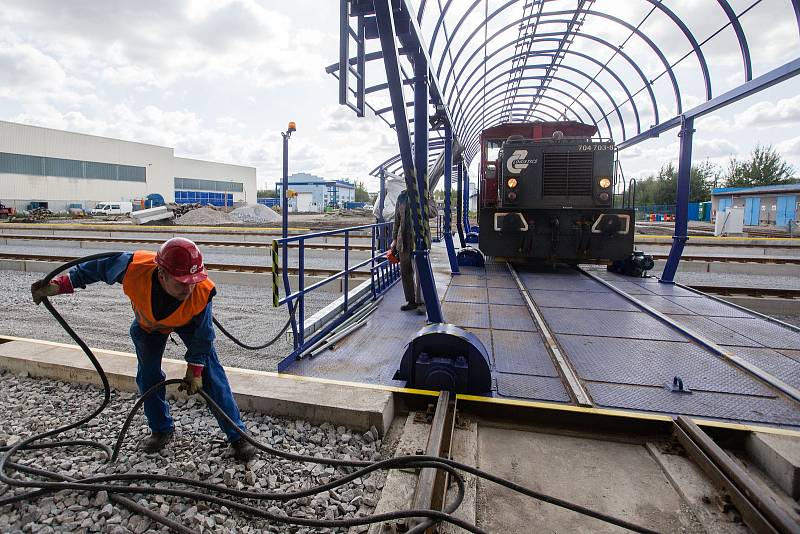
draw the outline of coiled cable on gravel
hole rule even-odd
[[[189,478],[133,472],[75,479],[59,473],[19,464],[11,459],[20,451],[76,446],[86,446],[102,450],[110,462],[116,461],[133,418],[147,398],[162,387],[182,382],[178,379],[166,380],[152,387],[141,396],[130,411],[118,435],[113,449],[100,442],[85,440],[40,441],[77,428],[100,415],[110,402],[111,390],[107,375],[95,355],[47,299],[43,298],[44,305],[62,327],[78,344],[96,369],[103,386],[103,400],[91,413],[74,422],[28,437],[9,446],[0,447],[0,481],[10,487],[30,488],[30,492],[0,498],[0,507],[63,490],[86,492],[106,491],[112,501],[158,522],[174,531],[184,534],[192,530],[127,498],[122,494],[165,495],[223,506],[275,522],[322,528],[344,528],[401,519],[426,518],[407,532],[419,534],[437,522],[444,521],[474,533],[483,534],[484,530],[452,515],[464,499],[465,485],[461,472],[466,472],[536,499],[637,532],[649,533],[653,531],[627,521],[536,491],[462,463],[434,456],[418,455],[391,458],[374,462],[321,458],[282,451],[265,445],[240,429],[202,389],[198,392],[213,412],[237,431],[241,437],[263,452],[289,460],[335,466],[351,471],[335,480],[309,489],[292,492],[269,492],[238,490]],[[273,514],[256,506],[233,499],[284,502],[312,495],[335,488],[378,469],[436,468],[446,471],[458,485],[457,497],[443,511],[429,510],[405,510],[349,519],[327,520],[295,517]],[[88,256],[65,263],[46,275],[44,281],[49,282],[53,277],[79,263],[109,257],[118,253],[102,253]],[[40,477],[40,479],[17,479],[10,476],[7,470]],[[155,486],[161,483],[170,483],[184,488]],[[232,338],[215,320],[215,324],[227,335]],[[288,324],[270,344],[288,328]]]

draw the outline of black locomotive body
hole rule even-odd
[[[634,248],[634,210],[613,207],[615,145],[612,141],[591,137],[592,126],[572,122],[506,124],[484,132],[484,143],[479,214],[479,248],[485,255],[511,259],[573,264],[582,263],[609,263],[630,258]],[[540,138],[525,137],[522,126],[535,126],[531,131]],[[501,140],[495,136],[508,131],[517,132]],[[492,146],[501,150],[492,153]]]

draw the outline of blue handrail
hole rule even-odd
[[[369,300],[373,300],[389,289],[399,280],[400,274],[399,265],[388,262],[386,257],[390,240],[385,237],[392,234],[393,222],[382,222],[340,229],[323,231],[287,237],[275,240],[276,245],[286,249],[290,243],[298,242],[298,277],[297,290],[292,292],[288,274],[288,266],[284,265],[283,271],[284,291],[285,296],[277,301],[278,305],[287,304],[296,308],[296,316],[292,319],[293,352],[278,364],[278,372],[283,371],[301,355],[354,313],[360,305]],[[307,240],[336,235],[344,235],[344,269],[333,274],[306,287],[305,282],[305,244]],[[305,324],[305,297],[308,293],[341,278],[342,280],[343,302],[341,315],[306,339]],[[349,288],[351,273],[367,265],[370,265],[370,296],[366,299],[360,299],[355,303],[350,302]],[[371,257],[350,266],[350,236],[356,232],[361,233],[367,230],[371,232]],[[272,269],[278,269],[274,264]]]

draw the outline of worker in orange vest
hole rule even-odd
[[[212,321],[212,299],[216,292],[214,283],[209,279],[199,250],[195,243],[185,238],[175,237],[163,243],[157,253],[149,251],[128,252],[105,258],[84,262],[46,284],[41,279],[31,286],[33,301],[38,304],[45,297],[74,292],[74,287],[85,288],[87,284],[103,281],[109,284],[120,283],[131,302],[135,318],[130,329],[138,360],[136,381],[141,394],[165,379],[161,363],[169,333],[174,331],[186,345],[187,370],[179,389],[193,395],[202,388],[241,429],[245,429],[224,370],[217,356],[214,345],[215,334]],[[140,449],[147,453],[158,452],[168,443],[175,431],[163,387],[144,402],[144,411],[152,433],[140,443]],[[218,422],[230,442],[237,460],[248,461],[255,455],[256,449],[225,421],[217,417]]]

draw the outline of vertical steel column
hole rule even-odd
[[[443,322],[440,305],[434,281],[427,248],[418,247],[427,243],[422,210],[423,202],[419,188],[412,150],[402,81],[400,73],[398,51],[395,39],[395,24],[390,0],[375,0],[374,4],[377,24],[383,54],[387,83],[391,101],[398,141],[414,228],[415,240],[418,246],[414,252],[418,275],[424,292],[428,320],[432,322]],[[422,116],[415,130],[424,130],[426,138],[425,149],[427,154],[427,88],[415,87],[415,94],[419,93],[423,95],[424,107],[422,112],[416,110],[418,116]],[[415,52],[416,63],[415,72],[421,71],[426,78],[427,68],[423,51],[418,48]],[[427,161],[425,161],[421,172],[427,172]],[[418,76],[417,86],[421,85]]]
[[[444,129],[445,138],[444,153],[444,175],[443,175],[445,186],[444,213],[444,238],[447,250],[452,275],[453,274],[460,274],[456,256],[451,228],[451,206],[452,174],[452,136],[452,131],[449,124],[445,124]]]
[[[436,323],[444,322],[431,265],[429,251],[431,244],[431,238],[428,205],[428,122],[429,110],[428,65],[424,54],[420,48],[414,56],[414,145],[416,174],[419,194],[417,200],[418,205],[414,206],[410,197],[408,197],[413,209],[417,209],[422,235],[417,234],[416,244],[414,253],[417,272],[429,322]]]
[[[282,236],[285,240],[288,236],[288,198],[287,194],[288,186],[288,142],[294,127],[294,123],[290,123],[289,127],[286,132],[282,132],[283,142],[283,165],[282,188]],[[287,296],[291,294],[291,289],[288,274],[288,244],[284,241],[282,245],[282,254],[283,276],[285,292]],[[291,301],[286,303],[290,314],[293,337],[293,346],[295,350],[299,347],[298,338],[298,328],[294,313],[294,305]],[[302,266],[298,277],[303,278]]]
[[[674,277],[678,267],[685,243],[688,239],[688,207],[692,158],[693,124],[693,118],[682,116],[681,121],[681,129],[679,135],[680,141],[675,226],[673,242],[668,259],[659,282],[674,283]]]
[[[457,181],[456,204],[456,225],[461,248],[465,248],[466,244],[465,239],[465,234],[463,226],[462,212],[463,196],[463,163],[463,159],[458,163],[457,172]]]
[[[463,177],[463,224],[465,233],[469,233],[471,231],[469,219],[470,193],[469,191],[470,187],[469,180],[469,176],[466,168],[464,168]]]
[[[384,212],[385,208],[386,186],[386,171],[384,167],[381,167],[379,173],[380,188],[378,204],[378,211],[379,215],[377,222],[381,223],[385,222]],[[378,247],[380,251],[386,250],[390,242],[389,237],[387,234],[388,228],[383,226],[378,229]]]

